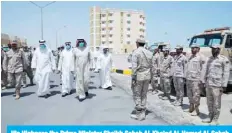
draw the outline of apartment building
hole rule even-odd
[[[136,50],[136,45],[135,43],[137,39],[145,39],[146,33],[146,26],[145,16],[143,12],[141,11],[130,10],[110,9],[103,9],[99,7],[92,7],[90,10],[90,45],[93,49],[100,46],[105,46],[109,47],[111,52],[116,53],[131,53],[135,48]]]

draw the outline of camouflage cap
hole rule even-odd
[[[137,38],[136,43],[140,43],[145,44],[146,43],[145,40],[138,39]]]
[[[182,45],[178,45],[174,48],[176,49],[180,49],[184,47]]]
[[[210,48],[219,48],[220,50],[221,46],[220,44],[212,44],[214,45],[210,46]]]
[[[199,44],[193,43],[191,46],[191,48],[200,48],[200,45]]]

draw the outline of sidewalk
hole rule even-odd
[[[149,110],[156,113],[155,114],[159,117],[160,117],[169,123],[173,125],[208,125],[201,122],[206,117],[208,113],[208,110],[206,102],[206,98],[204,97],[201,98],[200,112],[201,112],[200,116],[198,117],[191,116],[188,112],[184,112],[184,110],[188,108],[188,98],[186,97],[184,98],[183,107],[178,107],[171,105],[169,101],[165,101],[161,100],[158,98],[158,94],[154,95],[153,95],[149,93],[148,95],[147,104],[148,110]],[[232,107],[232,94],[223,94],[222,99],[222,106],[219,121],[222,125],[231,125],[232,123],[232,113],[231,115],[230,110]],[[130,84],[131,86],[131,80],[130,76],[118,74],[116,73],[112,73],[112,80],[114,84],[126,91],[129,95],[132,95],[131,89]],[[173,100],[176,97],[172,97]],[[148,88],[151,89],[151,87]]]

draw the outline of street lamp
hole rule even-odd
[[[68,26],[64,26],[60,28],[56,31],[56,48],[59,48],[57,47],[58,43],[58,32],[62,29],[67,27]]]
[[[40,6],[35,3],[31,1],[30,0],[31,3],[40,8],[41,12],[41,39],[43,39],[43,8],[44,8],[56,2],[54,1],[49,3],[44,6]]]

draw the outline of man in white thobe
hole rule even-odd
[[[109,49],[105,47],[103,49],[103,53],[100,57],[99,59],[99,63],[100,65],[98,69],[100,70],[100,81],[101,85],[100,85],[103,89],[112,90],[112,84],[110,75],[113,64],[112,57],[110,53],[109,54]]]
[[[73,78],[74,70],[74,57],[73,50],[71,46],[71,42],[66,42],[65,44],[65,48],[62,52],[60,56],[59,64],[58,69],[59,72],[62,72],[62,89],[61,91],[62,97],[68,96],[66,95],[70,94],[71,90],[71,89],[75,88],[73,86],[73,82],[74,76]]]
[[[32,63],[31,68],[35,71],[35,75],[34,78],[38,85],[38,89],[37,94],[39,97],[43,97],[48,98],[50,95],[51,94],[49,90],[50,88],[50,83],[49,85],[50,80],[50,76],[52,72],[54,72],[56,68],[55,63],[55,61],[52,52],[47,46],[45,43],[47,41],[41,40],[39,41],[40,45],[39,48],[36,49],[33,56],[32,61]]]
[[[87,47],[87,44],[85,40],[83,39],[78,39],[76,43],[76,47],[77,46],[74,50],[74,57],[75,69],[74,67],[76,74],[76,91],[78,100],[81,102],[87,98],[89,94],[88,91],[88,86],[90,75],[91,57],[91,53],[89,47]]]

